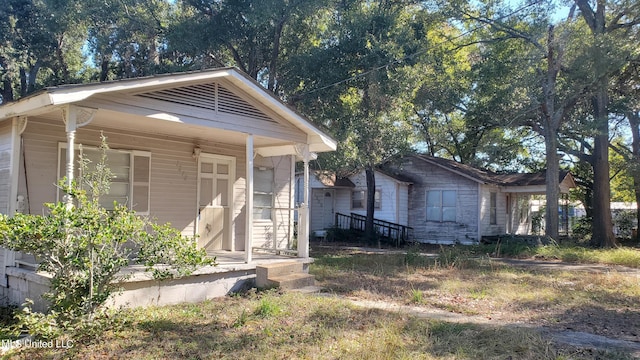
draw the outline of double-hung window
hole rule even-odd
[[[427,221],[446,222],[456,222],[456,213],[457,191],[453,190],[432,190],[427,192],[427,214],[426,219]]]
[[[490,224],[493,225],[497,224],[497,193],[495,192],[490,192]]]
[[[100,195],[100,205],[109,210],[114,209],[114,202],[126,206],[142,215],[148,215],[150,203],[150,153],[145,151],[107,149],[106,154],[106,166],[112,173],[111,183],[107,194]],[[94,147],[83,146],[77,148],[75,154],[76,164],[74,164],[74,177],[83,177],[83,171],[94,172],[101,159],[102,150]],[[59,144],[59,180],[66,176],[66,155],[67,149],[66,144]],[[87,164],[86,169],[83,169],[79,162],[81,158],[85,159]],[[58,190],[58,200],[62,200],[62,192]]]
[[[254,204],[253,215],[255,220],[272,220],[272,212],[274,200],[274,170],[269,168],[254,168],[254,194],[253,198]]]
[[[367,192],[364,190],[353,190],[351,194],[351,207],[353,210],[360,209],[366,209],[366,201]],[[375,190],[374,197],[374,209],[381,209],[381,190]]]

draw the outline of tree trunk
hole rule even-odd
[[[270,58],[269,73],[268,85],[268,89],[275,92],[277,74],[278,60],[280,52],[280,42],[282,33],[287,17],[285,16],[278,22],[275,28],[274,35],[273,46]]]
[[[593,166],[594,174],[593,199],[593,235],[592,240],[593,244],[601,247],[608,248],[617,246],[613,231],[613,227],[610,206],[610,185],[608,151],[609,139],[607,101],[607,96],[606,79],[604,84],[600,85],[596,95],[593,100],[594,114],[598,124],[598,133],[594,140]]]
[[[596,124],[597,133],[594,139],[593,165],[594,175],[593,198],[593,231],[592,244],[603,247],[613,247],[617,246],[613,231],[613,227],[610,206],[610,187],[608,149],[609,142],[608,105],[608,98],[609,76],[601,72],[606,71],[608,58],[604,48],[597,46],[592,51],[594,69],[599,79],[595,93],[592,100],[593,114]],[[607,2],[603,0],[595,2],[595,12],[592,7],[592,3],[587,0],[574,0],[597,43],[608,32],[605,13]]]
[[[367,165],[365,169],[367,192],[366,200],[367,206],[366,218],[365,223],[365,237],[370,244],[376,236],[375,232],[374,223],[375,201],[375,174],[373,166]],[[381,247],[380,240],[378,236],[377,242],[377,246]]]
[[[20,71],[20,97],[23,97],[27,95],[27,74],[24,68],[21,67],[19,73]]]
[[[634,189],[636,204],[640,204],[640,114],[634,111],[627,114],[629,120],[632,137],[632,154],[631,173],[633,177]],[[640,209],[636,209],[636,214],[637,226],[640,227]],[[640,239],[640,231],[636,231],[636,239]]]
[[[546,198],[545,221],[545,235],[555,240],[558,240],[559,232],[559,217],[558,213],[559,205],[559,161],[557,151],[557,135],[553,129],[549,128],[545,128],[546,132],[545,137],[546,163],[547,163],[546,176]]]
[[[9,78],[5,78],[2,82],[3,86],[0,92],[0,97],[1,95],[2,99],[1,103],[4,104],[11,102],[14,100],[13,94],[13,90],[11,81]]]

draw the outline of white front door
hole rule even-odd
[[[233,184],[235,177],[235,158],[225,156],[206,154],[200,154],[198,162],[198,219],[197,224],[198,246],[207,250],[233,250],[232,230]]]
[[[323,228],[330,228],[334,226],[335,218],[334,204],[335,192],[334,190],[324,190],[323,199]]]

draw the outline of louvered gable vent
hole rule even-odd
[[[139,94],[137,96],[163,101],[171,103],[195,107],[210,110],[222,114],[227,114],[241,116],[263,121],[274,122],[270,117],[228,89],[218,84],[207,84],[193,85],[150,92]]]

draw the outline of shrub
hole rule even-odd
[[[13,250],[34,254],[39,261],[38,270],[52,274],[50,290],[43,295],[50,304],[50,312],[46,315],[31,312],[29,308],[20,316],[19,328],[39,334],[43,337],[50,338],[59,334],[56,329],[72,328],[92,321],[110,295],[119,290],[118,281],[126,278],[118,272],[131,262],[141,264],[157,279],[190,274],[199,266],[216,264],[214,260],[207,258],[204,250],[198,249],[193,239],[184,237],[168,224],[159,225],[122,205],[114,204],[114,210],[106,210],[99,201],[101,195],[108,193],[112,175],[106,164],[106,151],[108,147],[103,136],[102,141],[102,157],[94,172],[89,171],[88,160],[80,158],[83,176],[79,182],[67,185],[63,179],[59,185],[64,192],[73,199],[73,206],[69,203],[44,204],[48,210],[48,215],[16,214],[12,217],[0,216],[0,245]]]

